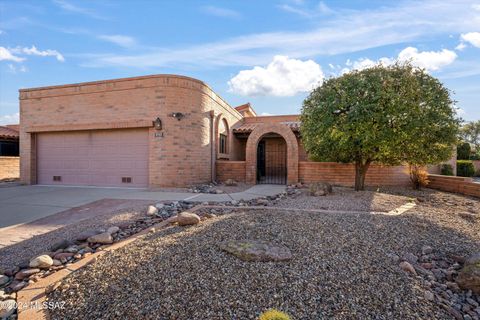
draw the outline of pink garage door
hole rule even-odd
[[[39,133],[37,141],[37,172],[38,184],[59,185],[119,186],[124,187],[148,187],[148,129],[123,129],[121,130],[98,130],[69,132]]]

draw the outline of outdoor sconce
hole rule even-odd
[[[171,116],[179,121],[186,116],[183,113],[179,112],[175,112],[171,114]]]
[[[160,118],[158,117],[153,121],[153,125],[156,130],[162,130],[162,122]]]

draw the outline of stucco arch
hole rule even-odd
[[[299,149],[296,136],[288,126],[278,123],[272,123],[270,124],[258,124],[249,136],[246,145],[246,182],[252,184],[256,184],[257,148],[258,144],[263,136],[269,133],[274,133],[280,135],[285,139],[287,147],[287,184],[298,183],[298,155]]]

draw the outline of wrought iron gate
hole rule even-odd
[[[287,178],[287,160],[286,143],[280,144],[267,144],[264,138],[259,143],[257,149],[257,184],[286,184]]]

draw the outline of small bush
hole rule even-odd
[[[475,172],[475,169],[473,164],[472,161],[466,160],[458,160],[457,163],[457,176],[467,177],[471,177],[474,176]]]
[[[457,160],[469,160],[470,158],[471,149],[470,144],[466,142],[463,142],[458,145],[457,146]]]
[[[453,176],[453,167],[449,164],[442,164],[441,167],[441,175],[452,176]]]
[[[411,165],[410,168],[410,181],[411,179],[413,189],[419,189],[428,185],[429,182],[428,177],[428,172],[421,167],[420,167],[416,165]]]
[[[476,154],[472,154],[470,157],[470,160],[480,160],[480,154],[478,153],[474,153]]]
[[[271,309],[263,313],[259,316],[258,320],[290,320],[290,318],[287,314],[282,312],[275,309]]]

